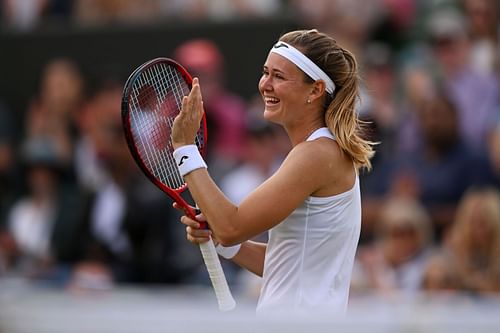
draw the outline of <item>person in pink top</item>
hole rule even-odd
[[[241,161],[245,137],[245,115],[246,105],[243,99],[226,88],[224,81],[224,62],[223,55],[214,42],[206,39],[194,39],[184,43],[177,47],[173,54],[174,59],[180,62],[194,77],[198,77],[203,86],[204,100],[204,106],[207,116],[210,147],[208,162],[211,167],[213,177],[217,181],[237,164]]]

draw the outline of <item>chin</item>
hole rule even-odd
[[[263,117],[266,120],[275,123],[280,124],[278,117],[278,113],[276,111],[272,111],[264,110]]]

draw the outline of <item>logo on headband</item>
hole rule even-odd
[[[280,42],[276,44],[275,44],[273,48],[278,48],[283,47],[287,48],[289,47],[285,44],[281,42]]]

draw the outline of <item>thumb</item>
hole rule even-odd
[[[204,217],[203,213],[199,213],[201,214],[197,214],[196,217],[197,220],[202,222],[206,222],[207,220],[205,216]]]

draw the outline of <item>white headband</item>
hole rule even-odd
[[[300,51],[294,47],[287,43],[281,41],[276,43],[270,51],[272,53],[276,53],[286,58],[292,62],[297,66],[310,77],[314,80],[323,80],[326,86],[326,90],[329,94],[333,94],[335,90],[335,85],[332,79],[318,66]]]

